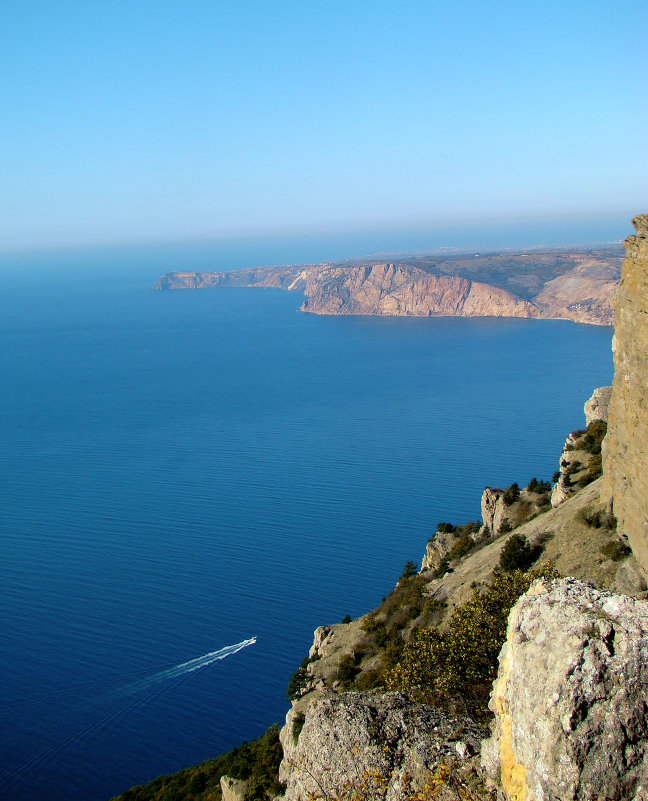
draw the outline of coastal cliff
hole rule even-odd
[[[616,299],[616,324],[613,345],[615,370],[609,413],[609,427],[604,450],[602,498],[611,505],[621,530],[627,534],[632,549],[644,570],[648,571],[648,449],[648,261],[648,214],[642,214],[632,219],[637,233],[625,239],[626,257],[623,263],[621,281]]]
[[[241,772],[238,750],[182,774],[188,792],[178,795],[178,773],[124,794],[123,800],[223,798],[227,801],[313,800],[350,801],[457,801],[648,801],[648,717],[644,692],[648,679],[648,592],[645,578],[648,507],[645,466],[648,452],[648,411],[643,394],[648,346],[648,214],[634,219],[638,236],[629,238],[617,311],[613,389],[599,387],[585,405],[587,427],[568,436],[550,500],[550,483],[534,479],[525,488],[487,489],[482,500],[483,521],[457,526],[442,522],[426,551],[420,574],[409,562],[394,588],[375,609],[357,619],[317,628],[311,650],[289,684],[292,705],[279,735],[275,727],[247,747],[261,772],[226,777],[225,762]],[[241,281],[267,281],[264,286],[308,287],[308,272],[267,268],[262,276],[251,270]],[[373,278],[398,282],[398,271],[386,265]],[[230,280],[186,273],[185,283]],[[380,288],[368,292],[367,304],[380,300]],[[322,305],[340,302],[323,296]],[[360,283],[373,280],[370,269]]]
[[[307,298],[301,310],[321,314],[351,314],[407,316],[459,316],[536,317],[540,315],[539,309],[530,302],[517,298],[509,292],[491,285],[458,277],[431,275],[417,268],[407,268],[391,263],[354,267],[332,267],[322,271],[307,272],[305,292]]]
[[[300,311],[321,314],[343,314],[397,316],[532,317],[572,319],[577,322],[610,325],[613,321],[613,299],[619,275],[620,259],[613,248],[603,251],[546,251],[536,254],[491,254],[487,257],[416,258],[399,261],[372,261],[267,267],[220,272],[202,271],[181,271],[164,274],[153,286],[157,290],[239,287],[272,287],[302,292],[306,297]]]

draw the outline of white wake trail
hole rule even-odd
[[[125,688],[129,692],[142,689],[158,682],[176,678],[203,668],[213,663],[224,659],[242,650],[247,647],[256,643],[256,636],[236,644],[227,646],[218,650],[203,655],[159,672],[143,680],[134,683]]]
[[[239,643],[222,648],[159,672],[145,679],[129,684],[117,693],[130,694],[150,688],[154,683],[169,682],[147,694],[112,711],[98,721],[94,721],[34,755],[15,767],[0,773],[0,786],[17,778],[58,753],[71,744],[80,740],[92,732],[124,713],[132,710],[159,695],[169,688],[179,684],[186,675],[230,656],[256,643],[256,636]]]

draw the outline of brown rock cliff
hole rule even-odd
[[[537,317],[541,314],[534,304],[516,297],[507,291],[491,285],[458,277],[433,275],[417,268],[385,263],[353,267],[332,267],[319,271],[310,271],[307,276],[305,293],[307,298],[301,310],[322,314],[361,314],[411,316],[480,316]]]
[[[648,288],[648,214],[643,214],[632,219],[637,233],[625,239],[626,257],[623,263],[621,281],[616,298],[616,324],[613,345],[615,370],[609,414],[608,431],[604,445],[603,464],[602,500],[611,504],[618,521],[619,530],[627,535],[634,554],[644,570],[648,571]]]

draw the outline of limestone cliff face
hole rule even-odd
[[[325,270],[307,272],[305,291],[307,298],[301,310],[322,314],[390,315],[405,316],[483,316],[506,317],[539,317],[541,312],[534,304],[516,297],[507,291],[488,284],[457,277],[433,275],[419,269],[386,263],[354,267],[331,267]]]
[[[346,693],[322,695],[312,699],[304,714],[291,709],[280,735],[284,753],[279,778],[286,783],[285,801],[302,801],[309,798],[339,799],[378,798],[388,801],[399,801],[422,789],[432,773],[443,764],[462,764],[478,753],[483,731],[469,719],[453,717],[426,705],[414,704],[399,694]]]
[[[615,370],[609,414],[608,431],[604,446],[602,499],[611,504],[620,530],[627,535],[634,554],[644,569],[648,571],[648,213],[632,219],[637,232],[625,240],[626,257],[623,263],[621,281],[616,298],[616,323],[613,347]]]
[[[612,303],[618,282],[621,258],[614,247],[600,250],[550,251],[522,254],[496,253],[483,257],[465,255],[458,257],[432,256],[408,257],[397,263],[372,260],[367,261],[262,267],[221,272],[203,271],[180,271],[164,274],[154,285],[154,289],[198,289],[234,286],[273,287],[304,292],[308,298],[300,310],[314,313],[410,316],[436,316],[559,317],[583,323],[612,324],[614,315]]]
[[[482,745],[482,760],[493,778],[500,777],[508,801],[620,801],[644,801],[648,796],[648,718],[646,714],[646,683],[648,679],[648,602],[603,592],[573,578],[552,582],[537,582],[518,602],[509,615],[507,638],[499,658],[499,671],[491,699],[491,708],[496,716],[493,736]]]
[[[599,420],[607,422],[609,414],[609,408],[612,392],[612,386],[606,386],[595,389],[592,395],[585,403],[584,408],[587,427],[593,422]]]
[[[198,289],[232,287],[277,287],[282,289],[303,291],[307,295],[301,311],[322,314],[392,315],[399,316],[456,316],[539,317],[541,312],[533,303],[519,298],[507,291],[489,284],[458,277],[432,275],[418,268],[385,263],[356,266],[311,265],[303,267],[265,267],[227,272],[175,272],[164,275],[154,285],[154,289]]]

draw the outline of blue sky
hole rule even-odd
[[[338,230],[515,219],[624,216],[648,210],[645,150],[648,112],[642,92],[648,65],[645,42],[648,15],[645,2],[497,2],[380,2],[255,2],[112,0],[36,2],[14,0],[0,4],[0,247],[147,241],[274,232]]]

